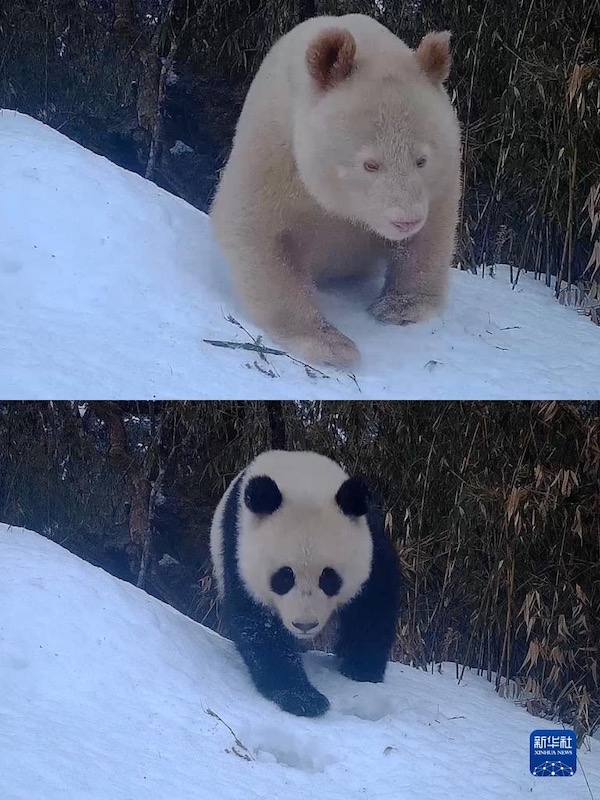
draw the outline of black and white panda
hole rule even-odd
[[[304,716],[320,716],[329,709],[329,700],[311,685],[302,666],[300,641],[310,639],[321,632],[333,613],[337,612],[338,639],[336,649],[342,674],[357,681],[382,682],[394,640],[399,608],[400,571],[396,551],[384,530],[383,521],[372,505],[369,491],[361,479],[350,477],[337,463],[317,453],[272,450],[261,454],[233,480],[217,506],[211,529],[211,555],[226,628],[246,664],[257,689],[287,712]]]

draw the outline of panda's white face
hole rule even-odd
[[[289,457],[311,455],[312,459],[295,462],[298,470],[277,472],[277,481],[260,471],[261,463],[256,464],[242,485],[241,520],[238,541],[238,567],[246,588],[255,599],[275,612],[289,631],[300,639],[310,639],[322,631],[334,611],[356,596],[370,575],[373,545],[365,514],[367,498],[351,496],[361,492],[360,485],[351,481],[346,483],[347,475],[333,462],[315,454],[288,454],[286,464],[289,468]]]

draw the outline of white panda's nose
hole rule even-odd
[[[292,621],[293,626],[303,633],[307,633],[317,627],[319,621],[315,620],[313,621],[309,621],[305,622],[301,621]]]

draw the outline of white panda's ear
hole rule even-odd
[[[247,508],[253,513],[262,515],[273,514],[280,506],[282,502],[282,495],[275,481],[270,477],[266,475],[252,477],[247,483],[244,494],[244,502]]]
[[[371,494],[365,482],[360,477],[350,477],[340,487],[335,497],[336,503],[344,514],[351,517],[359,517],[365,515],[368,511],[371,499]]]
[[[449,75],[451,67],[450,39],[451,35],[449,31],[432,32],[425,35],[418,47],[416,51],[416,57],[422,68],[434,84],[443,84],[447,79]]]
[[[306,62],[309,74],[316,85],[320,90],[325,91],[334,87],[350,76],[355,65],[356,41],[348,30],[341,28],[332,28],[321,31],[309,45],[306,52]]]

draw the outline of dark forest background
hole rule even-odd
[[[499,692],[525,705],[535,715],[561,718],[576,729],[580,738],[600,725],[600,403],[330,402],[168,402],[42,402],[0,403],[0,521],[33,529],[117,576],[143,588],[197,620],[219,629],[219,611],[212,582],[208,543],[210,520],[218,499],[234,475],[257,453],[267,448],[312,449],[333,457],[350,472],[365,474],[380,501],[388,530],[399,551],[403,572],[402,609],[394,658],[422,669],[444,660],[475,668],[494,681]]]
[[[450,29],[453,33],[454,67],[449,86],[464,129],[464,202],[461,211],[459,262],[464,266],[505,262],[530,270],[554,287],[560,301],[585,307],[593,320],[600,323],[600,0],[393,0],[2,0],[0,7],[0,106],[29,113],[123,166],[144,174],[205,211],[230,147],[235,124],[248,84],[266,51],[277,38],[301,20],[316,14],[367,13],[377,18],[413,46],[430,29]]]

